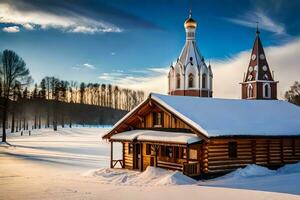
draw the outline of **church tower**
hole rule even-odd
[[[191,10],[188,19],[184,22],[184,26],[186,33],[186,39],[185,44],[178,59],[177,60],[175,65],[170,65],[170,70],[168,75],[169,85],[169,95],[193,96],[206,97],[212,97],[212,91],[213,75],[210,64],[208,67],[206,64],[204,58],[201,54],[196,44],[195,34],[196,34],[197,23],[192,17]]]
[[[274,81],[274,77],[269,67],[263,47],[262,43],[259,36],[260,33],[257,27],[256,38],[254,43],[251,55],[250,62],[248,66],[247,71],[244,76],[244,80],[241,84],[242,99],[277,99],[277,85],[278,81]]]

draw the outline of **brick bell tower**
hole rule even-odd
[[[274,81],[274,75],[271,71],[268,64],[264,51],[262,43],[259,36],[260,33],[257,27],[256,34],[256,38],[253,47],[251,55],[250,62],[248,66],[247,71],[244,75],[244,78],[241,84],[242,99],[273,99],[271,100],[277,99],[277,85],[278,81]]]

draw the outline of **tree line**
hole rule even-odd
[[[24,60],[12,50],[4,50],[0,55],[0,107],[1,111],[2,141],[6,143],[6,132],[8,128],[13,132],[21,130],[27,130],[31,128],[53,127],[56,131],[58,125],[72,127],[72,124],[90,124],[94,125],[105,124],[113,124],[124,115],[128,111],[132,109],[144,99],[144,95],[143,91],[138,91],[120,87],[109,84],[89,83],[87,84],[83,82],[79,84],[78,82],[61,80],[55,77],[44,77],[39,84],[34,84],[34,87],[30,87],[33,82],[28,69]]]
[[[126,88],[122,88],[109,84],[89,83],[87,84],[83,82],[79,84],[78,82],[74,81],[68,81],[60,80],[55,77],[46,77],[41,80],[39,87],[36,83],[31,95],[34,98],[38,97],[42,99],[53,100],[69,103],[76,103],[93,105],[125,110],[129,111],[142,101],[144,100],[144,91],[139,91],[133,90]]]

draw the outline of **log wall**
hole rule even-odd
[[[230,138],[226,139],[216,138],[211,139],[210,142],[204,145],[203,146],[202,164],[203,166],[202,171],[211,173],[234,170],[234,169],[245,166],[249,164],[254,164],[272,167],[280,166],[285,164],[299,162],[300,160],[300,138],[293,138],[288,137],[284,138],[246,138],[236,139]],[[237,142],[237,157],[231,158],[229,157],[228,142]],[[206,166],[208,166],[206,170]]]
[[[123,154],[124,162],[125,165],[123,166],[127,169],[133,169],[133,153],[129,154],[128,155],[129,147],[129,143],[127,142],[122,143],[124,144]]]

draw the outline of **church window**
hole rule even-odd
[[[188,32],[188,37],[194,37],[194,33],[192,32]]]
[[[209,81],[209,87],[211,91],[213,87],[212,83],[213,85],[212,79],[213,81],[213,76],[211,74]]]
[[[247,98],[252,98],[253,96],[253,87],[250,83],[247,87]]]
[[[271,88],[269,83],[265,83],[263,86],[263,97],[266,98],[271,98]]]
[[[193,88],[194,86],[194,75],[193,74],[189,74],[189,75],[188,79],[189,77],[188,82],[188,86],[189,88]]]
[[[268,68],[267,67],[265,64],[262,68],[264,72],[265,71],[266,72]]]
[[[176,77],[176,87],[177,89],[180,88],[180,74],[177,74]]]
[[[205,72],[203,75],[202,73],[202,88],[206,88],[207,87],[206,84],[207,80]]]

